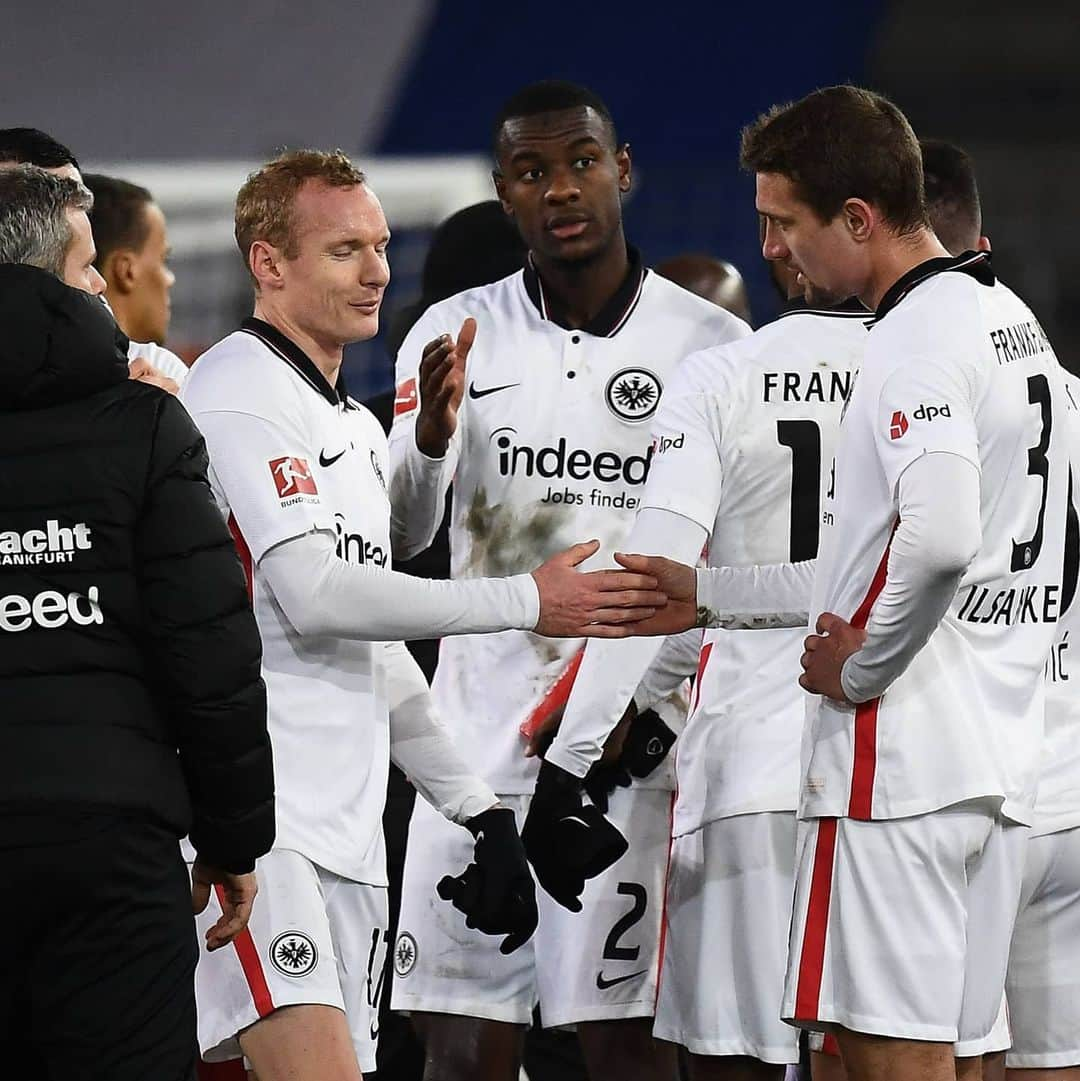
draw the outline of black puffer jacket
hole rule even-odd
[[[204,442],[182,405],[172,395],[127,379],[126,341],[101,303],[32,267],[0,265],[0,813],[85,807],[151,815],[190,837],[204,860],[234,871],[248,870],[274,840],[273,778],[259,638],[230,536],[209,492]]]

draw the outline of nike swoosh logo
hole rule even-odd
[[[336,455],[328,457],[324,451],[320,451],[319,460],[320,467],[329,467],[342,457],[347,452],[347,448]]]
[[[605,979],[602,972],[597,974],[596,981],[596,987],[601,990],[605,990],[617,985],[636,978],[645,974],[648,969],[635,972],[628,975],[611,979]]]
[[[474,383],[470,381],[469,390],[469,397],[474,400],[482,398],[500,391],[520,386],[520,383],[509,384],[488,388],[481,390],[477,389]]]

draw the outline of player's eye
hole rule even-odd
[[[542,172],[539,167],[534,167],[523,171],[519,175],[520,180],[528,182],[534,182],[540,179]]]
[[[574,164],[575,168],[586,169],[592,164],[594,164],[596,159],[590,156],[582,156],[575,160]]]

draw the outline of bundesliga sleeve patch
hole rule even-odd
[[[418,406],[417,382],[415,378],[410,378],[397,387],[394,404],[394,417],[405,415],[414,411]]]
[[[291,457],[283,457],[269,460],[268,465],[275,484],[278,496],[283,506],[288,506],[298,502],[319,502],[318,490],[306,459]]]

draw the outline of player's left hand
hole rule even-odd
[[[816,626],[817,633],[806,638],[800,664],[804,670],[798,681],[804,689],[813,693],[821,694],[834,700],[851,704],[842,687],[841,674],[844,662],[862,647],[866,639],[866,631],[854,627],[840,616],[826,612],[819,616]]]
[[[466,915],[466,926],[486,934],[506,935],[499,949],[504,954],[509,954],[529,940],[536,928],[538,921],[535,887],[516,825],[513,811],[508,807],[495,806],[467,820],[466,826],[475,837],[474,859],[460,876],[444,876],[437,886],[438,895]]]
[[[178,394],[179,386],[175,381],[155,368],[144,357],[138,357],[129,366],[129,379],[144,382],[158,387],[174,395]]]

